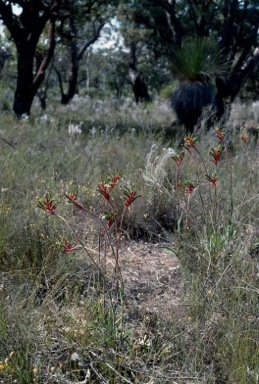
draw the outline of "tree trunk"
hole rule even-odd
[[[77,88],[78,78],[79,62],[78,57],[77,46],[75,41],[72,41],[70,46],[71,58],[71,63],[72,67],[71,68],[71,72],[69,78],[68,86],[68,90],[67,94],[62,93],[61,103],[65,105],[69,103],[70,100],[72,100],[76,92]]]
[[[155,0],[155,4],[162,6],[166,12],[167,19],[169,28],[170,28],[174,41],[176,45],[181,46],[182,39],[183,33],[184,33],[183,28],[179,19],[177,16],[175,9],[175,2],[171,0]]]
[[[33,97],[35,96],[45,78],[46,71],[53,57],[55,49],[55,18],[51,17],[50,20],[49,24],[48,39],[48,44],[49,44],[47,53],[45,54],[37,64],[36,74],[33,81]],[[37,56],[36,59],[37,61]]]
[[[90,88],[90,63],[91,51],[89,50],[86,57],[86,71],[87,77],[86,82],[86,86],[88,94],[89,94]]]
[[[141,74],[137,72],[136,63],[136,45],[132,42],[130,49],[129,70],[129,76],[132,87],[135,97],[135,99],[136,103],[146,101],[151,101],[151,97],[150,97],[144,80]]]
[[[93,36],[85,41],[79,50],[78,45],[75,37],[77,37],[78,33],[73,13],[70,14],[69,21],[70,31],[72,36],[74,37],[70,38],[69,46],[70,44],[71,70],[68,85],[68,90],[66,94],[62,91],[61,103],[67,105],[71,99],[72,100],[78,89],[78,80],[79,64],[82,59],[84,54],[89,47],[99,38],[101,31],[105,24],[104,22],[100,22],[97,27],[93,22]],[[62,81],[60,74],[59,76],[59,82]]]
[[[14,99],[13,110],[16,115],[20,117],[25,114],[29,114],[31,107],[33,99],[33,68],[34,50],[32,52],[21,47],[18,51],[17,78],[17,84]]]
[[[53,1],[10,1],[0,0],[0,11],[1,19],[8,29],[17,49],[17,84],[14,99],[13,109],[18,117],[24,114],[29,114],[33,100],[44,78],[46,69],[54,52],[54,23],[56,18],[69,16],[64,11],[69,11],[71,0]],[[50,45],[47,53],[37,71],[35,77],[33,71],[34,59],[37,45],[42,32],[48,21],[50,21],[49,36],[49,41]],[[18,16],[13,9],[13,4],[18,4],[21,12]]]
[[[30,111],[34,97],[38,90],[44,79],[46,70],[54,53],[55,43],[54,35],[55,31],[55,21],[50,19],[49,32],[49,48],[47,54],[42,59],[41,63],[38,62],[35,77],[33,70],[37,39],[35,43],[22,40],[17,45],[18,62],[17,63],[17,83],[14,100],[13,110],[18,117],[20,117],[24,114],[30,114]]]
[[[216,80],[217,92],[215,100],[216,115],[217,119],[221,119],[223,117],[228,115],[228,111],[226,111],[225,104],[225,99],[230,98],[230,103],[234,103],[233,102],[249,76],[252,72],[259,64],[259,48],[256,48],[251,56],[250,56],[241,69],[233,73],[228,77],[217,77]]]

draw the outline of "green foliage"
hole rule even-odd
[[[226,58],[219,46],[219,44],[210,38],[191,38],[184,40],[182,47],[176,47],[173,52],[172,70],[184,79],[191,81],[207,81],[211,78],[217,75],[226,73],[229,66]]]
[[[58,69],[64,84],[63,90],[66,95],[69,85],[72,64],[74,64],[74,74],[78,72],[75,64],[79,62],[78,82],[72,91],[78,87],[85,95],[85,82],[88,82],[87,93],[101,98],[101,92],[106,96],[111,95],[110,91],[118,97],[128,94],[132,96],[132,92],[128,84],[127,71],[129,58],[127,49],[123,45],[129,46],[133,43],[136,47],[136,60],[137,70],[143,74],[151,94],[155,95],[172,80],[170,72],[171,61],[173,61],[173,71],[185,79],[203,81],[217,74],[231,75],[239,73],[246,65],[247,60],[257,45],[257,36],[254,32],[257,27],[257,1],[227,3],[222,0],[218,1],[192,2],[188,1],[172,2],[168,5],[165,1],[158,2],[154,0],[126,1],[109,1],[103,0],[96,2],[64,2],[63,6],[69,7],[57,14],[59,16],[66,11],[66,18],[56,21],[56,43],[54,59],[49,68],[50,72],[46,72],[45,81],[39,93],[43,95],[48,92],[47,100],[52,102],[60,90],[54,66]],[[12,45],[13,58],[5,69],[1,80],[8,92],[14,94],[17,75],[16,51],[15,44],[10,41],[10,34],[5,28],[1,38],[4,46],[9,49]],[[105,21],[104,30],[108,31],[108,35],[114,37],[114,44],[108,48],[96,45],[92,53],[94,63],[89,66],[90,72],[86,73],[85,60],[81,60],[84,49],[89,43],[91,45],[97,29]],[[36,49],[37,65],[48,50],[46,26],[41,35]],[[248,79],[247,86],[242,95],[245,99],[256,96],[258,86],[255,73]],[[31,6],[27,11],[38,16],[38,7],[48,15],[48,5],[43,2],[34,3],[30,1]],[[3,13],[6,25],[13,29],[12,13]],[[9,111],[13,103],[8,97],[8,103],[4,100],[0,105],[4,111]],[[22,18],[16,26],[18,29],[27,19],[20,15],[16,15],[15,22]],[[122,44],[121,34],[125,39]],[[231,63],[228,67],[227,60]]]
[[[163,99],[171,99],[173,91],[174,91],[175,87],[175,85],[166,85],[168,86],[164,86],[160,91],[159,96]]]

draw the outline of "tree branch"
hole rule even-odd
[[[231,80],[233,85],[233,88],[231,96],[233,102],[235,98],[238,93],[242,87],[253,70],[258,66],[259,62],[259,47],[257,47],[252,54],[245,63],[239,72],[235,73],[231,76]]]
[[[44,79],[45,73],[46,70],[54,54],[55,46],[55,20],[56,19],[52,18],[50,20],[48,36],[49,46],[47,54],[44,57],[35,77],[33,83],[33,94],[35,95],[40,85]]]
[[[176,15],[175,6],[174,8],[175,3],[171,1],[170,2],[165,0],[155,0],[155,3],[163,8],[166,12],[167,19],[168,23],[168,25],[173,35],[176,44],[180,46],[182,41],[183,29],[181,24],[180,21]]]
[[[233,31],[235,18],[238,6],[238,0],[232,0],[231,4],[230,5],[230,10],[228,10],[228,8],[230,1],[226,0],[223,12],[224,16],[224,21],[222,31],[222,37],[221,44],[224,48],[228,50],[230,46],[233,39]]]
[[[0,18],[1,18],[14,39],[15,41],[17,38],[17,36],[19,36],[20,29],[17,21],[17,17],[14,15],[12,10],[11,3],[5,4],[5,2],[1,0],[0,1]]]
[[[105,24],[105,22],[101,22],[97,28],[96,29],[94,25],[94,34],[92,38],[88,39],[85,43],[81,48],[78,54],[78,60],[79,62],[82,58],[87,48],[91,45],[99,38],[100,34],[101,31]]]
[[[60,72],[56,67],[54,64],[54,71],[55,71],[57,75],[60,88],[61,96],[63,99],[64,95],[63,84],[62,77]]]

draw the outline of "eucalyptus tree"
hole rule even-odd
[[[114,15],[115,7],[118,2],[117,0],[109,1],[105,0],[95,1],[89,1],[71,0],[69,16],[61,22],[57,28],[59,43],[62,44],[67,52],[67,63],[69,63],[69,70],[70,72],[68,82],[67,92],[64,91],[64,83],[62,73],[57,63],[55,64],[55,68],[59,81],[61,93],[61,103],[66,104],[71,100],[77,91],[78,81],[79,65],[86,51],[99,37],[101,31],[110,18]]]
[[[154,4],[154,0],[147,0],[131,1],[125,0],[120,2],[117,15],[120,22],[120,31],[124,38],[125,45],[128,49],[129,53],[128,63],[129,67],[129,77],[135,96],[137,102],[143,100],[149,100],[150,98],[147,88],[146,79],[147,81],[146,64],[159,60],[169,46],[168,42],[172,42],[168,27],[164,10]]]
[[[7,28],[16,46],[17,54],[17,80],[16,89],[14,97],[13,109],[16,115],[20,116],[24,114],[29,114],[34,97],[38,89],[44,78],[45,71],[53,55],[55,46],[55,24],[57,19],[61,19],[68,16],[70,0],[7,0],[0,0],[0,17]],[[40,37],[47,23],[49,28],[48,40],[49,44],[48,49],[40,64],[36,73],[34,73],[34,62],[37,45]]]
[[[70,84],[67,96],[64,92],[64,100],[71,98],[75,90],[78,67],[77,64],[88,45],[92,43],[93,39],[97,38],[104,20],[104,15],[107,15],[107,10],[113,2],[104,0],[6,0],[0,0],[0,17],[8,30],[16,46],[17,56],[17,80],[16,89],[14,97],[13,109],[17,116],[30,113],[33,100],[38,90],[44,79],[46,71],[53,57],[55,49],[56,42],[60,42],[60,37],[58,40],[56,30],[69,32],[70,36],[70,41],[72,68],[71,84]],[[81,23],[90,20],[93,24],[94,34],[79,49],[76,41],[79,18]],[[45,28],[48,28],[48,47],[41,56],[37,54],[37,48],[41,36]],[[94,11],[94,20],[91,19]]]
[[[122,94],[124,89],[129,85],[127,81],[128,71],[128,63],[127,65],[128,57],[128,53],[120,47],[115,50],[106,49],[99,53],[99,57],[103,59],[103,76],[105,77],[105,81],[107,85],[108,90],[115,94],[116,99],[120,98]]]

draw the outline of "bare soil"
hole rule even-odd
[[[153,315],[161,313],[165,316],[171,314],[174,307],[178,307],[181,301],[180,293],[183,282],[180,269],[180,263],[176,256],[171,252],[163,247],[161,243],[156,244],[132,241],[123,244],[120,250],[120,264],[124,283],[126,302],[131,317],[136,319],[148,313]],[[109,260],[109,265],[114,264],[114,260]]]

